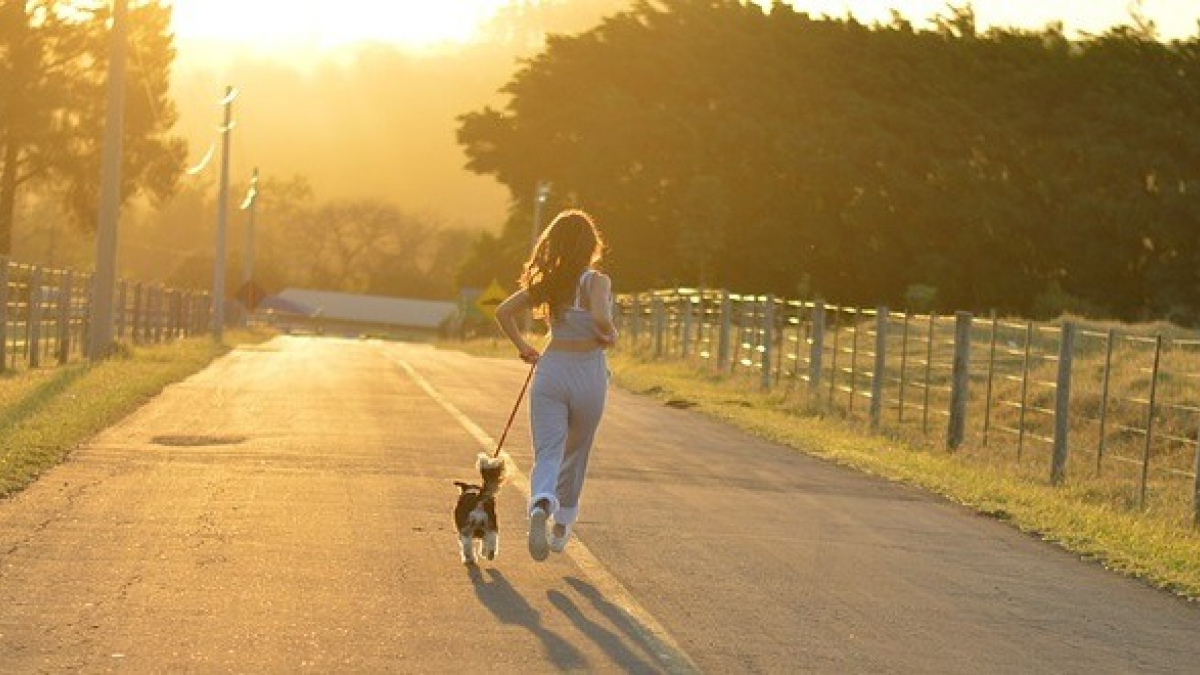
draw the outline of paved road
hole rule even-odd
[[[536,565],[524,551],[523,487],[520,479],[502,494],[503,541],[499,560],[469,569],[458,562],[449,514],[455,478],[470,478],[473,454],[501,429],[525,371],[516,360],[479,359],[422,346],[284,336],[264,345],[238,349],[101,435],[16,498],[0,503],[0,672],[440,672],[457,669],[485,672],[888,672],[1075,673],[1196,672],[1200,665],[1200,609],[922,493],[823,463],[652,400],[614,391],[596,452],[577,540],[567,554]],[[523,470],[529,465],[523,413],[510,445]]]

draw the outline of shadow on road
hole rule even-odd
[[[560,591],[552,590],[547,593],[550,602],[577,626],[580,632],[587,636],[627,672],[641,673],[646,672],[659,672],[652,663],[642,659],[629,648],[621,636],[609,630],[586,616],[576,603]]]
[[[613,625],[623,632],[630,642],[639,646],[644,653],[650,658],[649,662],[638,660],[635,655],[630,654],[627,658],[631,659],[630,663],[637,663],[644,666],[647,671],[658,672],[662,670],[649,664],[658,663],[661,655],[655,652],[655,645],[651,644],[652,632],[619,606],[606,599],[600,591],[584,580],[573,577],[567,577],[563,580],[582,597],[586,600]],[[619,644],[622,651],[629,652],[619,637],[613,636],[612,640]],[[604,643],[600,643],[603,648]]]
[[[500,571],[489,568],[486,572],[475,566],[466,566],[479,601],[492,612],[499,621],[524,627],[541,640],[549,658],[559,670],[579,670],[588,668],[587,660],[579,650],[560,636],[543,626],[540,615],[508,581]]]

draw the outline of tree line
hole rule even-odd
[[[108,68],[111,3],[106,0],[25,0],[0,3],[0,255],[22,261],[87,270],[93,268]],[[270,294],[289,286],[432,299],[455,297],[454,273],[475,233],[443,225],[436,217],[419,215],[384,197],[319,198],[308,177],[265,175],[257,208],[255,282]],[[188,148],[174,132],[180,114],[168,87],[177,52],[170,26],[171,5],[161,0],[130,0],[126,24],[128,35],[122,199],[124,203],[118,254],[122,278],[201,290],[212,286],[216,207],[215,170],[185,177]],[[230,187],[227,290],[238,291],[245,266],[247,214],[237,208],[248,187],[243,183]],[[272,92],[282,105],[295,105],[278,91]]]
[[[642,0],[586,32],[550,37],[544,51],[525,61],[501,91],[508,101],[499,109],[489,106],[461,115],[457,134],[472,171],[494,177],[513,194],[513,211],[502,233],[481,235],[459,276],[465,285],[512,280],[528,247],[536,186],[543,180],[553,184],[547,211],[570,204],[595,213],[611,245],[607,263],[625,289],[700,284],[861,305],[940,310],[966,309],[1043,317],[1066,311],[1127,320],[1165,318],[1189,325],[1200,321],[1200,38],[1165,43],[1156,38],[1153,24],[1139,16],[1102,34],[1069,40],[1060,23],[1040,30],[978,29],[971,6],[951,7],[922,30],[896,12],[890,23],[866,25],[851,18],[816,18],[778,2],[769,9],[737,0]]]
[[[108,1],[22,0],[0,2],[0,247],[0,255],[11,256],[20,190],[54,201],[81,229],[94,228],[99,198],[102,143],[106,113],[106,95],[111,9]],[[170,67],[175,57],[169,7],[160,2],[131,2],[126,21],[129,47],[121,192],[123,200],[143,194],[159,201],[172,195],[185,163],[186,143],[169,132],[179,116],[168,94]]]

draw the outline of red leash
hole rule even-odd
[[[536,368],[536,364],[531,366],[502,433],[495,449],[492,454],[492,457],[497,457],[501,450],[520,406],[521,401],[524,397]]]

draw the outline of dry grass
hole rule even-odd
[[[1034,457],[1017,472],[1013,463],[990,452],[948,452],[920,439],[906,440],[900,435],[870,435],[857,421],[807,413],[777,393],[763,393],[743,378],[724,378],[684,364],[647,361],[626,355],[615,355],[611,363],[618,383],[625,388],[665,398],[684,398],[696,404],[695,409],[803,452],[917,486],[997,518],[1104,565],[1189,598],[1200,599],[1200,533],[1179,526],[1177,514],[1157,506],[1141,514],[1127,508],[1130,497],[1127,485],[1115,480],[1112,485],[1069,478],[1065,484],[1052,488]]]

